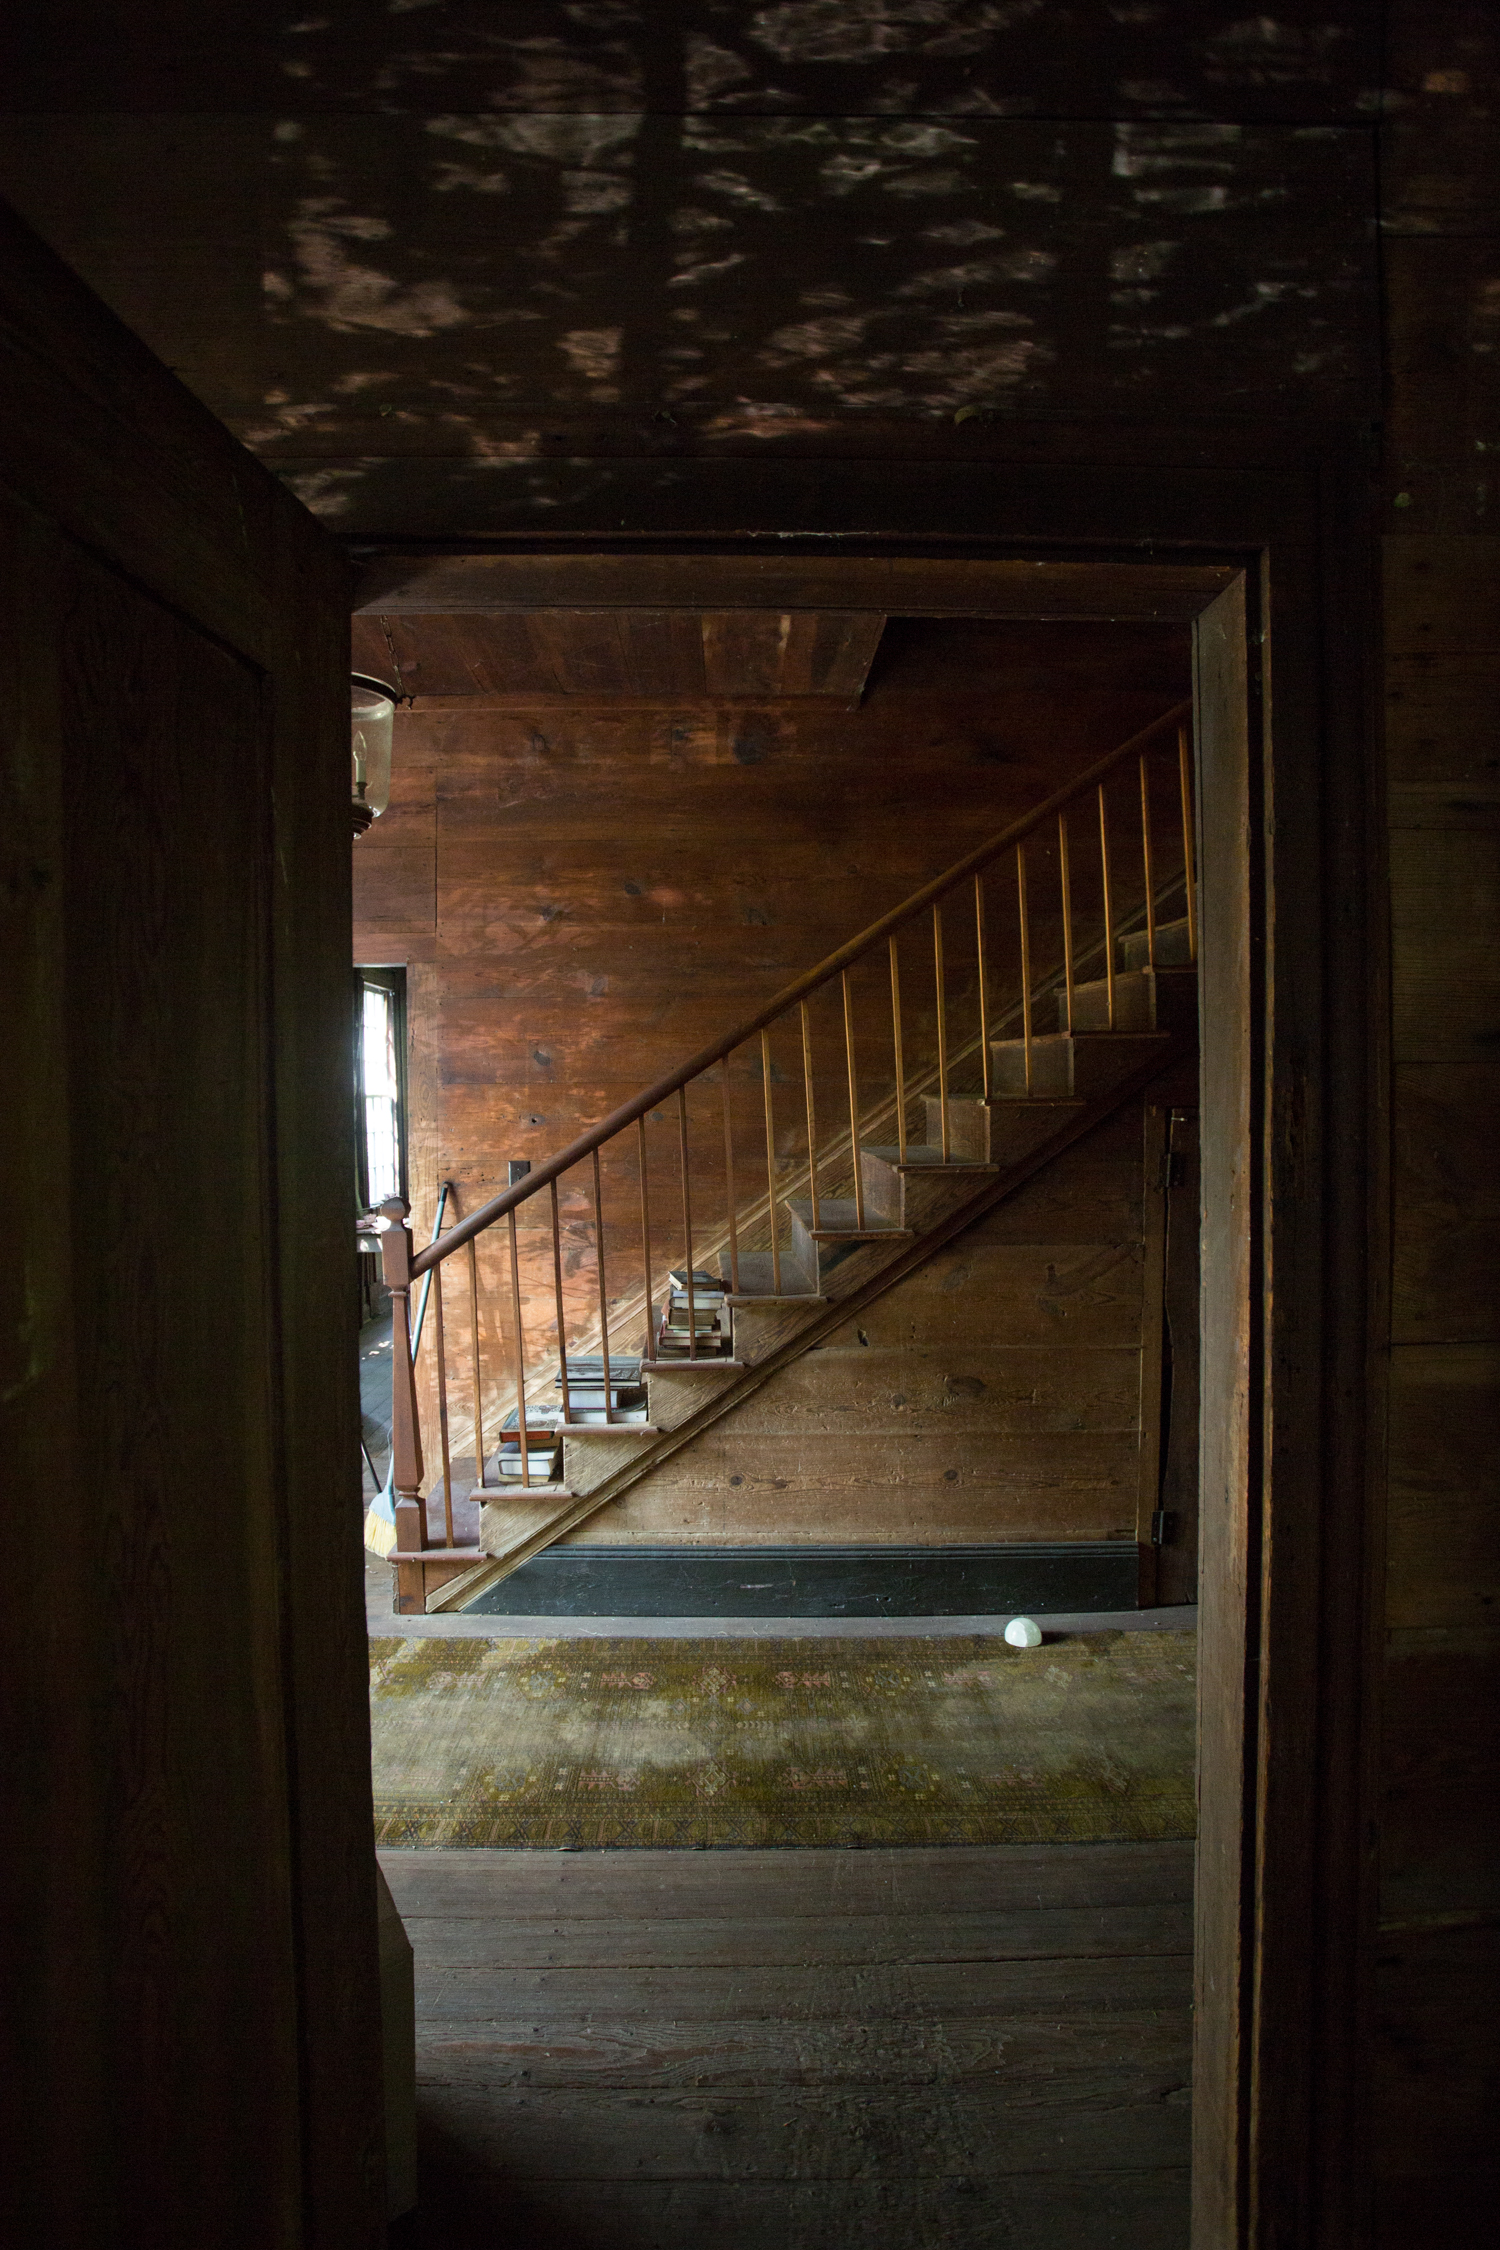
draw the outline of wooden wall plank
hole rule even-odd
[[[1433,650],[1388,657],[1385,738],[1388,775],[1393,786],[1452,783],[1494,783],[1500,776],[1500,664],[1477,653],[1457,657]]]
[[[1492,535],[1389,536],[1384,543],[1385,638],[1388,658],[1436,655],[1482,658],[1490,656],[1500,635],[1500,545]]]
[[[1390,839],[1393,964],[1393,1048],[1397,1062],[1469,1062],[1486,1058],[1500,1030],[1500,822],[1473,829],[1395,829]]]
[[[1500,1331],[1500,1312],[1495,1279],[1500,1263],[1500,1195],[1494,1163],[1494,1119],[1500,1115],[1500,1061],[1401,1063],[1394,1072],[1394,1248],[1392,1288],[1392,1336],[1399,1343],[1493,1339]]]
[[[1500,1345],[1492,1343],[1402,1345],[1392,1355],[1386,1618],[1394,1628],[1474,1627],[1500,1621]]]
[[[40,1497],[8,1526],[4,1632],[12,1789],[5,1917],[18,1967],[3,2029],[17,2088],[8,2198],[16,2223],[39,2240],[369,2250],[384,2236],[378,1970],[358,1521],[349,1147],[347,582],[341,557],[314,524],[73,281],[6,221],[0,225],[0,388],[47,391],[45,422],[3,421],[4,829],[20,1087],[8,1175],[28,1193],[15,1259],[8,1259],[4,1455],[18,1489]],[[14,492],[40,479],[36,509]]]
[[[1492,1996],[1500,1977],[1500,1927],[1405,1932],[1384,1937],[1378,1966],[1376,2039],[1380,2095],[1374,2123],[1382,2179],[1495,2171],[1494,2072],[1499,2053]]]
[[[1381,1919],[1398,1933],[1463,1926],[1500,1915],[1500,1801],[1493,1710],[1500,1683],[1500,1644],[1490,1619],[1484,1626],[1408,1629],[1392,1633],[1386,1657],[1381,1822]]]

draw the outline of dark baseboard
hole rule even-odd
[[[468,1605],[469,1615],[653,1617],[811,1617],[950,1616],[1121,1610],[1137,1607],[1137,1550],[1133,1541],[930,1547],[668,1547],[552,1546]]]

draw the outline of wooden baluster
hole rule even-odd
[[[1021,964],[1021,994],[1024,1089],[1030,1095],[1033,1073],[1030,950],[1025,851],[1024,841],[1016,846],[1016,858]]]
[[[424,1469],[412,1356],[410,1310],[412,1239],[406,1220],[409,1207],[402,1198],[394,1198],[379,1206],[379,1215],[387,1222],[381,1236],[383,1280],[392,1297],[392,1477],[397,1551],[415,1552],[428,1546],[425,1508],[419,1491]]]
[[[983,1097],[987,1103],[991,1099],[993,1059],[991,1049],[987,991],[986,928],[982,871],[974,877],[978,990],[982,1067]]]
[[[641,1232],[646,1314],[647,1357],[655,1360],[657,1341],[654,1308],[652,1255],[650,1241],[647,1148],[645,1117],[637,1119],[641,1212]]]
[[[1059,838],[1059,861],[1062,909],[1065,987],[1066,1030],[1070,1035],[1073,1029],[1075,976],[1071,905],[1069,842],[1066,815],[1060,811],[1058,818]]]
[[[517,1400],[517,1421],[521,1466],[521,1482],[524,1489],[530,1486],[529,1442],[525,1393],[525,1355],[519,1271],[516,1213],[514,1207],[508,1213],[509,1252],[511,1281],[514,1374]]]
[[[773,1293],[780,1295],[781,1279],[778,1232],[778,1214],[775,1175],[774,1130],[769,1030],[762,1030],[761,1038],[769,1207],[771,1234]]]
[[[471,1323],[474,1436],[477,1474],[476,1481],[481,1487],[485,1482],[485,1449],[483,1425],[479,1309],[476,1241],[472,1237],[467,1246],[467,1258]]]
[[[722,1063],[722,1099],[731,1291],[738,1294],[739,1286],[736,1193],[734,1170],[730,1077],[730,1058],[725,1056]]]
[[[1098,787],[1099,829],[1100,837],[1102,897],[1107,994],[1107,1018],[1109,1031],[1116,1027],[1115,969],[1115,952],[1105,789],[1102,783]]]
[[[689,1150],[686,1088],[678,1088],[679,1133],[684,1235],[686,1259],[686,1283],[688,1304],[689,1360],[697,1358],[692,1226],[689,1169]]]
[[[861,1156],[859,1141],[859,1109],[856,1054],[852,1010],[852,998],[848,970],[841,973],[847,1064],[852,1160],[853,1166],[856,1230],[863,1230],[865,1222]]]
[[[809,1155],[809,1185],[812,1220],[812,1226],[815,1232],[819,1225],[819,1205],[817,1175],[815,1105],[809,1011],[805,1000],[800,1007]]]
[[[443,1485],[443,1509],[446,1545],[450,1548],[454,1545],[452,1502],[452,1476],[450,1450],[442,1276],[441,1264],[430,1269],[432,1275],[440,1448]]]
[[[904,1165],[906,1158],[906,1105],[900,979],[897,936],[893,933],[889,939],[889,949],[898,1144],[898,1160]]]
[[[950,1117],[949,1113],[944,976],[944,952],[941,904],[936,902],[933,907],[933,926],[940,1119],[941,1160],[946,1164],[950,1157]]]
[[[1143,861],[1148,967],[1154,971],[1156,963],[1156,926],[1151,831],[1151,815],[1148,761],[1144,752],[1140,759],[1140,777]]]
[[[1184,850],[1184,872],[1189,959],[1196,962],[1197,952],[1197,914],[1193,834],[1194,830],[1191,783],[1191,757],[1188,730],[1184,724],[1178,732],[1179,776]]]
[[[600,1323],[605,1423],[612,1423],[613,1419],[604,1246],[602,1219],[602,1193],[599,1152],[596,1146],[592,1153],[592,1169],[596,1248],[596,1258]]]
[[[562,1417],[565,1422],[571,1418],[566,1326],[561,1259],[559,1205],[556,1178],[549,1182],[554,1281],[556,1330],[559,1348],[559,1367],[561,1382]]]

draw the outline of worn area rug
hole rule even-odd
[[[997,1638],[820,1642],[387,1638],[371,1641],[371,1706],[377,1840],[384,1846],[717,1847],[977,1844],[1183,1838],[1194,1834],[1194,1637],[1189,1633],[1114,1632],[1061,1638],[1018,1651]]]

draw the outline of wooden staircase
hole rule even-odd
[[[395,1308],[396,1606],[400,1609],[458,1609],[631,1488],[1069,1147],[1195,1050],[1197,1033],[1196,925],[1185,714],[1177,710],[808,976],[709,1057],[700,1057],[420,1253],[413,1253],[403,1205],[387,1205],[387,1273]],[[645,1183],[644,1114],[721,1064],[727,1163],[732,1167],[727,1057],[790,1009],[800,1009],[808,1088],[807,1195],[777,1199],[771,1165],[769,1248],[741,1248],[731,1199],[728,1247],[718,1254],[729,1334],[696,1356],[636,1360],[611,1349],[601,1283],[602,1352],[584,1361],[563,1335],[561,1267],[558,1263],[558,1409],[541,1406],[519,1365],[509,1426],[481,1460],[447,1457],[446,1404],[443,1408],[445,1471],[425,1498],[404,1311],[414,1276],[501,1220],[508,1221],[515,1274],[515,1206],[550,1184],[556,1248],[556,1177],[572,1163],[593,1160],[597,1212],[599,1145],[637,1123]],[[806,996],[832,978],[842,978],[849,1065],[849,1131],[844,1156],[822,1157],[813,1114]],[[857,1090],[847,967],[885,942],[890,946],[895,1069],[894,1095],[868,1106]],[[937,1059],[914,1089],[906,1074],[895,932],[931,912],[937,972]],[[1019,1035],[994,1036],[989,1012],[985,872],[1013,852],[1020,909]],[[943,902],[971,886],[977,925],[979,1034],[952,1064],[943,970]],[[1062,961],[1039,979],[1032,973],[1026,851],[1054,823],[1062,891]],[[1082,798],[1098,823],[1103,928],[1081,945],[1068,821]],[[1111,867],[1110,790],[1122,772],[1140,787],[1140,897],[1121,915],[1119,866]],[[1153,831],[1152,754],[1167,730],[1176,729],[1180,857],[1174,865]],[[655,1336],[649,1215],[642,1195],[647,1347]],[[866,1137],[871,1116],[895,1126],[895,1140]],[[1187,909],[1178,919],[1160,920],[1164,900],[1176,896]],[[526,1474],[531,1450],[561,1477]],[[925,1140],[907,1137],[908,1116],[925,1118]],[[831,1163],[840,1193],[818,1192]],[[1091,959],[1097,974],[1076,976],[1077,963]],[[683,1109],[684,1211],[688,1141]],[[1052,1005],[1057,1028],[1038,1026]]]

